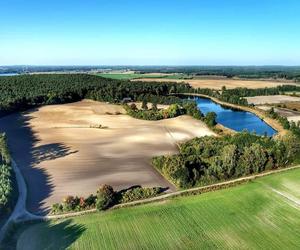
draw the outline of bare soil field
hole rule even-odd
[[[145,79],[131,80],[134,81],[143,81],[150,82],[148,81],[165,82],[184,82],[189,83],[192,87],[197,88],[203,88],[220,89],[224,86],[229,89],[240,87],[253,88],[253,89],[258,88],[270,87],[274,87],[287,84],[290,85],[295,85],[295,83],[290,83],[273,81],[253,80],[248,80],[220,79],[190,79],[186,80],[178,79],[180,80],[167,79],[143,78]]]
[[[278,113],[280,115],[287,118],[289,121],[293,121],[296,122],[300,121],[300,111],[296,111],[292,109],[288,108],[277,107],[273,105],[260,105],[256,107],[262,110],[267,111],[274,107],[274,111]],[[300,103],[299,104],[300,106]]]
[[[34,213],[47,213],[51,204],[61,201],[65,196],[70,195],[86,196],[95,192],[99,185],[106,183],[111,185],[118,190],[130,187],[134,185],[168,187],[172,192],[176,188],[163,178],[150,164],[151,157],[155,155],[172,154],[177,152],[177,143],[194,137],[214,134],[203,123],[188,116],[183,116],[171,119],[158,121],[150,121],[138,120],[124,114],[122,106],[84,100],[80,102],[70,104],[46,106],[20,114],[13,114],[0,119],[0,129],[7,133],[12,154],[23,174],[28,186],[28,210]],[[96,128],[101,125],[102,129]]]
[[[271,96],[264,96],[246,97],[246,98],[249,104],[259,105],[266,104],[287,103],[285,102],[300,102],[300,97],[295,97],[284,95],[273,95]]]

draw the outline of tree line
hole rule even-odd
[[[8,212],[12,210],[13,202],[13,178],[14,176],[11,165],[11,161],[9,151],[7,146],[6,137],[4,134],[0,134],[0,217]]]
[[[51,210],[51,214],[59,214],[71,212],[75,212],[88,210],[96,208],[99,211],[105,210],[115,205],[148,198],[154,197],[164,192],[164,188],[158,187],[149,188],[138,186],[134,186],[125,190],[115,191],[112,186],[105,184],[99,187],[95,195],[92,194],[86,198],[82,197],[72,196],[70,195],[64,198],[62,202],[53,204]]]

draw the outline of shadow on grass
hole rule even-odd
[[[60,222],[56,223],[46,222],[28,222],[21,224],[15,225],[0,247],[0,249],[5,249],[9,250],[14,249],[33,249],[31,250],[40,249],[67,249],[85,232],[86,228],[84,225],[76,224],[70,219]]]

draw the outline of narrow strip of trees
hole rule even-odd
[[[96,208],[99,211],[106,210],[114,205],[149,198],[154,197],[162,193],[163,193],[164,189],[159,187],[148,188],[144,188],[140,186],[135,186],[124,190],[118,191],[114,191],[113,187],[109,185],[105,184],[99,187],[95,195],[92,194],[86,198],[82,197],[73,196],[69,196],[65,197],[61,203],[57,203],[52,205],[51,214],[59,214],[71,212],[76,212],[88,210]]]
[[[216,114],[213,112],[209,112],[205,117],[197,106],[196,102],[190,100],[186,101],[182,101],[182,104],[180,105],[176,103],[171,105],[167,108],[163,109],[158,109],[156,103],[152,104],[151,107],[148,107],[148,103],[144,100],[140,109],[137,108],[136,104],[124,105],[124,107],[128,115],[138,119],[149,120],[160,120],[164,119],[173,118],[182,115],[190,115],[196,119],[204,121],[209,127],[214,127],[216,124]]]
[[[11,165],[11,160],[6,141],[6,137],[4,134],[0,134],[0,216],[5,214],[11,211],[12,210],[13,202],[13,176],[14,178],[13,171]]]

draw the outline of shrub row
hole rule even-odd
[[[58,214],[70,212],[76,212],[93,209],[95,208],[99,211],[105,210],[112,206],[117,204],[129,202],[148,198],[156,196],[163,192],[163,189],[159,187],[149,188],[143,188],[139,186],[134,187],[124,190],[118,192],[114,191],[110,185],[104,185],[99,187],[95,195],[91,194],[88,198],[80,197],[68,196],[60,203],[56,203],[52,205],[51,212],[53,214]]]

